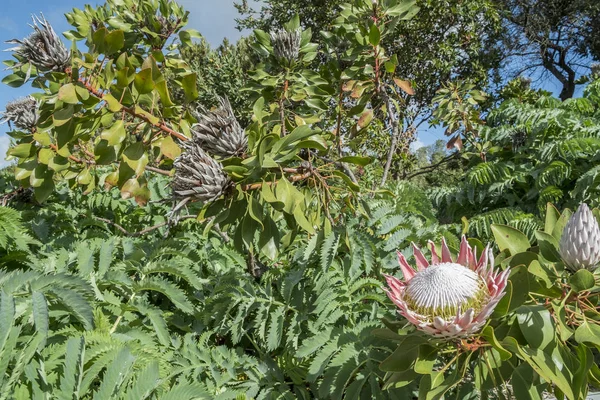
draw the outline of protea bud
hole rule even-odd
[[[14,67],[18,67],[28,63],[35,66],[39,69],[45,71],[64,71],[70,64],[70,53],[66,48],[49,23],[42,15],[41,18],[33,16],[33,25],[29,25],[35,30],[32,34],[23,40],[13,39],[6,42],[20,45],[5,51],[14,51],[19,61]],[[27,73],[27,79],[29,78],[31,65]]]
[[[36,126],[38,119],[38,103],[33,97],[27,96],[8,103],[4,112],[0,113],[0,124],[8,122],[14,124],[17,128],[29,131],[33,130]]]
[[[582,203],[575,214],[570,218],[562,233],[559,249],[560,254],[565,264],[571,269],[575,271],[581,269],[594,270],[600,263],[600,229],[598,223],[587,204]]]
[[[301,31],[298,29],[293,31],[289,31],[284,29],[285,30],[278,30],[270,34],[274,54],[277,59],[287,65],[293,64],[299,55],[301,40]]]
[[[213,111],[208,111],[201,109],[202,113],[196,113],[197,123],[193,125],[192,130],[194,134],[194,141],[198,143],[202,148],[210,154],[222,158],[228,158],[241,155],[246,152],[248,141],[244,131],[236,119],[228,99],[219,97],[220,107]]]
[[[477,261],[476,254],[463,235],[458,257],[455,263],[452,259],[447,244],[442,239],[442,255],[441,260],[436,252],[434,244],[430,242],[432,257],[431,266],[417,246],[413,245],[418,271],[413,269],[402,254],[398,253],[400,266],[404,276],[403,280],[390,276],[385,276],[390,290],[385,291],[399,309],[399,313],[405,317],[420,330],[436,337],[452,338],[469,336],[477,332],[484,325],[499,301],[504,296],[509,270],[498,272],[493,270],[493,256],[488,246]]]
[[[176,171],[171,185],[174,194],[176,198],[187,201],[198,201],[207,202],[215,200],[222,195],[230,187],[231,182],[227,175],[223,170],[222,165],[205,153],[197,143],[189,142],[183,144],[184,151],[175,161],[174,165]]]

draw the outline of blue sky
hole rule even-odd
[[[73,8],[81,8],[85,4],[102,4],[104,1],[86,0],[0,0],[1,4],[0,23],[0,49],[10,48],[4,42],[13,38],[22,38],[30,34],[30,28],[27,24],[31,21],[31,14],[42,12],[58,33],[68,30],[69,26],[63,15]],[[235,19],[238,15],[232,0],[178,0],[190,13],[190,22],[188,27],[199,30],[213,46],[219,45],[225,36],[234,42],[243,34],[235,29]],[[0,111],[7,102],[30,93],[31,89],[26,86],[16,89],[0,84]],[[430,144],[439,139],[445,139],[442,129],[430,128],[424,125],[419,130],[418,142],[415,147]],[[5,135],[7,124],[0,126],[0,166],[6,163],[3,159],[9,144],[9,138]],[[544,88],[556,93],[558,88],[555,82],[545,82]],[[11,58],[9,53],[0,53],[0,59],[5,60]],[[10,72],[0,71],[0,79]]]

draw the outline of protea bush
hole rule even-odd
[[[27,96],[8,103],[5,111],[1,113],[0,123],[9,123],[20,129],[30,131],[35,128],[39,117],[38,112],[38,103],[33,97]]]
[[[225,193],[226,190],[230,187],[231,183],[221,164],[209,156],[197,143],[191,142],[183,144],[184,151],[181,156],[176,159],[174,163],[175,167],[175,174],[171,185],[175,199],[180,201],[175,210],[179,208],[190,201],[198,201],[207,202],[215,200]]]
[[[33,24],[31,26],[35,31],[23,40],[13,39],[6,42],[19,45],[5,51],[13,51],[19,62],[13,67],[18,67],[29,63],[30,67],[26,75],[28,79],[32,65],[43,71],[64,71],[70,64],[70,52],[69,52],[46,19],[42,17],[32,16]]]
[[[478,259],[475,252],[463,235],[457,260],[453,260],[446,242],[442,239],[442,253],[441,258],[436,251],[434,243],[430,242],[432,259],[430,264],[418,247],[413,246],[417,266],[417,270],[413,269],[402,254],[398,253],[400,267],[403,274],[402,280],[392,276],[385,275],[389,287],[388,296],[398,308],[401,315],[420,330],[436,337],[452,338],[472,335],[481,329],[504,294],[509,271],[498,272],[493,269],[494,258],[488,246]]]
[[[600,228],[597,221],[589,208],[584,202],[569,220],[561,236],[559,251],[562,258],[566,266],[572,270],[576,271],[582,269],[594,270],[600,263]]]
[[[205,151],[214,156],[222,158],[228,158],[236,156],[240,156],[246,152],[248,142],[247,137],[237,120],[234,114],[229,100],[225,97],[218,97],[220,107],[212,111],[208,111],[202,108],[195,116],[198,121],[192,128],[194,139]]]

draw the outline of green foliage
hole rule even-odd
[[[560,206],[576,206],[583,201],[597,207],[598,177],[599,122],[597,112],[598,82],[594,82],[586,90],[583,97],[561,102],[546,95],[537,95],[524,102],[514,99],[507,100],[488,114],[485,126],[478,127],[480,139],[466,147],[469,163],[467,172],[457,185],[431,189],[431,195],[435,205],[440,208],[440,217],[451,221],[463,217],[469,218],[469,224],[475,228],[468,233],[489,236],[489,223],[526,224],[519,227],[532,239],[537,224],[535,216],[543,215],[547,202]],[[480,224],[486,219],[485,226]]]

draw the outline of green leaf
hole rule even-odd
[[[144,146],[142,142],[136,142],[128,147],[123,154],[123,159],[128,166],[135,172],[136,176],[140,176],[144,172],[145,168],[148,163],[148,156],[145,150]]]
[[[369,34],[369,42],[374,46],[378,46],[380,42],[381,38],[381,34],[379,29],[375,23],[371,25],[371,26]]]
[[[416,5],[416,0],[410,0],[408,1],[401,1],[398,5],[391,7],[385,11],[385,14],[395,17],[400,17],[400,20],[408,20],[418,13],[419,9]]]
[[[71,83],[61,86],[58,93],[58,99],[68,104],[78,104],[79,102],[75,86]]]
[[[495,335],[494,328],[488,325],[483,329],[481,334],[492,346],[496,351],[500,354],[501,360],[507,360],[511,358],[512,354],[501,345],[498,341]]]
[[[584,269],[580,269],[574,274],[570,277],[569,281],[573,290],[578,293],[591,289],[595,286],[595,279],[593,274],[588,270]]]
[[[373,161],[373,159],[369,157],[351,156],[347,156],[339,159],[339,162],[351,163],[352,164],[363,166],[363,167],[369,164]]]
[[[66,352],[63,370],[63,374],[60,381],[60,391],[56,396],[61,400],[72,400],[74,397],[79,399],[78,390],[82,377],[85,348],[85,343],[83,337],[73,337],[68,339],[66,347]]]
[[[523,363],[513,370],[511,381],[516,398],[526,400],[542,400],[542,395],[546,385],[542,385],[539,383],[539,379],[536,375],[534,370],[527,363]]]
[[[491,228],[496,242],[501,251],[508,249],[512,255],[527,251],[531,246],[526,235],[514,228],[504,225],[492,224]]]
[[[107,141],[109,146],[115,146],[120,144],[124,141],[126,137],[126,133],[123,120],[117,120],[109,129],[102,132],[100,136],[103,139]]]
[[[48,307],[46,299],[43,293],[35,290],[32,294],[33,316],[35,326],[37,331],[41,333],[45,336],[49,335],[48,334],[49,326],[49,320]]]
[[[589,323],[586,321],[576,329],[574,338],[578,343],[585,344],[591,344],[600,347],[600,327],[596,324]]]
[[[552,317],[547,309],[541,305],[539,306],[521,306],[515,311],[520,329],[528,344],[532,347],[542,350],[555,341],[555,328]]]
[[[181,82],[183,91],[184,91],[186,102],[189,103],[197,99],[199,95],[197,85],[197,73],[190,73],[183,77]]]
[[[154,82],[152,78],[152,68],[147,68],[142,70],[135,75],[134,84],[137,91],[141,94],[145,94],[150,93],[154,90],[155,86]]]
[[[308,220],[304,214],[304,213],[300,207],[296,207],[293,213],[295,219],[299,226],[303,229],[310,234],[315,234],[315,231],[313,226],[312,225]]]
[[[387,372],[399,372],[404,371],[412,367],[413,363],[417,360],[419,353],[419,347],[424,344],[426,344],[426,339],[419,336],[407,336],[398,346],[394,353],[382,362],[380,366],[380,370]]]
[[[115,97],[114,97],[110,94],[105,94],[103,98],[106,102],[110,111],[114,113],[119,112],[123,107]]]
[[[14,157],[21,158],[28,158],[32,156],[35,149],[35,146],[31,143],[23,143],[25,144],[20,144],[14,147],[10,148],[7,154]]]
[[[124,32],[121,30],[115,30],[108,33],[105,37],[105,52],[107,55],[111,55],[115,53],[123,48],[125,39],[124,36]]]
[[[254,104],[253,109],[254,116],[255,116],[259,124],[262,124],[263,116],[264,116],[263,112],[265,101],[264,97],[260,97]]]
[[[120,387],[124,382],[136,359],[125,346],[118,353],[115,358],[105,371],[99,388],[94,396],[94,400],[109,400],[114,399]]]

